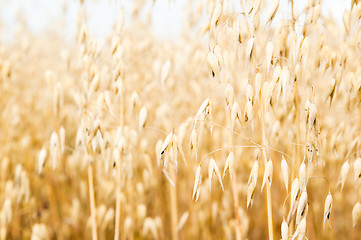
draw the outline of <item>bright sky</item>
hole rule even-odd
[[[60,26],[62,17],[65,15],[63,26],[65,38],[73,38],[76,28],[76,19],[78,11],[80,7],[79,1],[71,0],[53,0],[49,1],[45,0],[0,0],[1,35],[0,39],[5,40],[11,39],[16,28],[16,20],[21,14],[29,27],[34,33],[38,33],[50,26]],[[91,32],[97,37],[105,37],[112,27],[118,11],[122,6],[128,14],[132,7],[132,1],[128,0],[93,0],[89,1],[85,0],[88,11],[88,17],[89,19],[88,26]],[[180,31],[181,27],[181,4],[185,4],[186,0],[157,0],[153,12],[152,19],[152,23],[157,35],[167,38],[175,38]],[[350,9],[350,4],[351,0],[323,0],[323,13],[327,14],[331,13],[339,24],[342,24],[342,17],[345,8]],[[281,17],[290,13],[288,6],[288,0],[282,0],[277,17]],[[302,9],[307,2],[306,0],[294,0],[298,9]],[[144,0],[150,5],[154,1],[150,0]],[[64,10],[65,3],[67,3],[67,9]]]

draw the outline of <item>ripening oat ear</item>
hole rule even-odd
[[[39,153],[38,160],[38,174],[40,175],[42,172],[43,168],[45,164],[47,152],[46,153],[46,149],[44,146]]]
[[[303,191],[301,195],[297,209],[296,218],[296,226],[304,215],[305,217],[305,213],[308,202],[307,203],[308,199],[307,192],[305,191]]]
[[[303,218],[299,223],[295,232],[292,238],[292,240],[295,240],[297,238],[299,240],[303,240],[305,236],[306,230],[306,218]]]
[[[266,163],[264,175],[262,184],[261,191],[261,193],[266,182],[266,180],[267,182],[268,180],[270,187],[272,183],[273,173],[273,165],[272,160],[268,160],[268,162]]]
[[[164,84],[168,77],[170,72],[171,67],[171,63],[170,60],[167,60],[163,65],[161,71],[161,83]]]
[[[282,100],[284,103],[285,99],[285,98],[290,90],[290,82],[291,78],[290,77],[290,73],[287,67],[285,66],[281,69],[279,80],[281,84],[282,88]]]
[[[187,164],[184,152],[181,144],[178,140],[178,138],[174,133],[173,138],[174,146],[175,150],[176,150],[180,153],[183,163],[184,161],[185,166],[187,166]]]
[[[195,202],[196,201],[197,201],[199,196],[200,186],[202,179],[201,171],[201,167],[200,164],[197,168],[195,178],[194,186],[192,196],[193,201],[195,196],[196,196]]]
[[[311,128],[315,126],[317,113],[317,108],[315,104],[310,102],[308,102],[308,107],[306,103],[306,107],[308,114],[307,121],[308,129],[309,132]]]
[[[230,175],[230,179],[232,180],[232,173],[234,170],[234,153],[232,152],[230,152],[226,160],[225,164],[222,178],[224,178],[225,175],[227,170],[228,170]]]
[[[288,230],[289,232],[288,228],[288,225],[286,221],[285,220],[284,218],[281,225],[281,234],[282,240],[288,240]]]
[[[233,105],[234,99],[234,90],[231,84],[226,84],[225,91],[224,89],[225,93],[226,103],[228,107]]]
[[[260,12],[256,12],[258,13],[255,13],[252,20],[254,28],[254,31],[257,31],[259,29],[260,23]]]
[[[327,92],[326,98],[326,102],[329,97],[330,99],[330,105],[328,106],[331,106],[334,95],[335,94],[336,82],[335,78],[331,78],[330,81],[328,81],[327,89],[326,94]]]
[[[288,192],[289,175],[289,168],[287,162],[283,156],[282,154],[281,167],[281,169],[284,182],[287,192]]]
[[[189,217],[189,212],[187,211],[183,213],[178,223],[177,227],[177,231],[180,231],[183,227],[187,221]]]
[[[141,130],[145,126],[147,118],[147,109],[143,106],[139,112],[139,130]]]
[[[165,151],[168,147],[169,146],[171,145],[173,136],[173,130],[172,132],[168,134],[168,135],[164,141],[160,152],[160,155],[163,155]]]
[[[307,173],[306,169],[306,165],[303,161],[299,169],[299,187],[301,192],[307,191],[306,190],[307,179],[306,173]]]
[[[150,218],[151,217],[146,217],[144,220],[143,224],[143,228],[141,232],[142,237],[146,238],[147,236],[152,238],[153,239],[158,239],[158,233],[156,225],[154,219]]]
[[[201,105],[196,114],[194,125],[196,125],[197,122],[200,118],[202,114],[205,116],[210,112],[211,112],[211,103],[210,98],[208,98],[204,100]]]
[[[249,102],[253,102],[253,96],[254,96],[252,84],[248,83],[246,87],[246,95],[247,99]]]
[[[345,9],[343,16],[343,22],[346,32],[349,32],[350,31],[350,27],[351,19],[350,21],[351,17],[350,19],[351,16],[350,11],[349,11]]]
[[[210,192],[211,190],[211,182],[213,174],[213,172],[216,176],[218,180],[219,181],[223,191],[224,191],[224,189],[220,172],[218,168],[214,159],[212,157],[209,162],[208,170],[209,180]]]
[[[241,118],[242,114],[238,103],[235,100],[232,106],[231,113],[232,129],[234,129],[236,122],[237,118],[238,120],[241,125]]]
[[[59,131],[60,145],[60,150],[61,154],[64,154],[65,150],[65,128],[62,126],[61,126]]]
[[[247,44],[246,53],[246,60],[249,61],[250,61],[251,58],[254,50],[254,39],[255,41],[254,37],[252,37],[248,40]]]
[[[31,239],[32,240],[38,240],[47,239],[49,238],[47,229],[45,224],[43,223],[37,223],[32,226]]]
[[[214,53],[217,59],[220,66],[223,66],[224,64],[222,50],[220,46],[219,45],[215,45],[213,49],[213,53]]]
[[[78,35],[78,40],[79,44],[82,44],[80,45],[84,44],[87,37],[89,35],[88,32],[87,26],[84,24],[83,24],[80,29]]]
[[[265,109],[267,110],[271,103],[272,94],[273,90],[273,86],[271,82],[269,82],[265,81],[262,86],[262,92],[261,90],[262,95],[262,99],[264,106]]]
[[[326,220],[329,220],[331,212],[333,200],[331,193],[329,192],[326,198],[324,208],[324,213],[323,228],[325,228],[325,224]]]
[[[280,2],[279,0],[273,0],[268,13],[265,19],[266,19],[266,24],[268,24],[268,22],[272,21],[275,16],[279,6]]]
[[[291,189],[291,212],[292,210],[295,205],[295,203],[299,195],[299,179],[297,178],[295,178],[292,184]]]
[[[267,71],[269,72],[270,67],[272,60],[273,56],[274,46],[272,42],[270,40],[268,43],[267,41],[266,50],[266,61]]]
[[[251,14],[253,12],[257,13],[260,9],[262,1],[263,0],[252,0],[251,3],[250,9],[248,13],[249,14]]]
[[[0,216],[2,221],[2,224],[6,226],[6,225],[10,225],[13,219],[12,205],[12,201],[11,198],[7,197],[6,197],[3,203],[3,204],[2,208],[0,212]]]
[[[54,170],[57,166],[57,164],[60,152],[59,139],[57,134],[55,133],[57,132],[53,132],[50,139],[50,157],[52,161],[52,167]]]
[[[356,182],[360,182],[361,176],[361,159],[359,156],[355,161],[353,165],[354,171],[355,180]]]
[[[195,153],[196,161],[197,159],[198,143],[198,136],[197,132],[195,128],[194,127],[191,133],[190,142],[190,148],[191,152],[194,152]]]
[[[162,150],[161,150],[163,146],[163,142],[162,140],[158,140],[155,146],[155,151],[157,159],[157,165],[159,168],[161,164],[164,156],[164,154],[158,154],[161,153]]]
[[[210,26],[211,30],[213,30],[214,32],[214,30],[217,26],[223,10],[222,1],[218,1],[216,7],[214,9],[211,20]]]
[[[341,191],[342,191],[348,174],[350,167],[349,161],[348,160],[342,165],[338,181],[337,186],[341,184]]]
[[[355,228],[361,215],[361,203],[359,202],[357,202],[354,206],[352,212],[352,217],[353,227]]]
[[[120,38],[117,36],[113,36],[111,42],[111,51],[112,55],[117,51],[118,47],[120,44]]]
[[[253,106],[252,102],[248,101],[247,102],[245,106],[244,116],[244,120],[247,124],[247,122],[252,122],[253,118]],[[251,125],[253,126],[253,124]],[[253,127],[251,128],[253,129]]]
[[[100,130],[97,130],[95,135],[92,139],[91,141],[92,145],[92,149],[93,153],[101,154],[103,152],[104,148],[104,140]]]
[[[209,51],[208,56],[207,54],[207,59],[208,67],[212,74],[212,77],[214,77],[219,74],[219,73],[221,69],[220,65],[216,56],[213,52]]]
[[[249,177],[247,187],[247,209],[251,203],[251,207],[253,202],[254,193],[256,186],[258,176],[258,172],[259,166],[258,160],[255,160],[254,164]]]

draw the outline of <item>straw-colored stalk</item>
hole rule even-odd
[[[98,239],[97,232],[97,223],[96,214],[95,195],[94,191],[93,172],[93,167],[92,163],[89,163],[88,166],[88,178],[89,190],[90,208],[91,215],[92,231],[92,238],[93,240],[97,240]]]

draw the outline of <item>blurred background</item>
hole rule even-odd
[[[1,39],[4,41],[11,41],[18,28],[19,23],[19,19],[35,34],[39,34],[45,31],[60,31],[63,36],[66,40],[74,39],[76,31],[76,22],[77,14],[80,8],[80,1],[66,0],[54,0],[50,1],[40,0],[0,0],[0,19]],[[85,6],[88,13],[88,20],[87,24],[89,29],[96,38],[106,37],[110,33],[118,11],[123,8],[126,15],[125,25],[131,21],[131,12],[135,4],[141,2],[145,2],[152,14],[150,17],[154,30],[157,36],[168,39],[176,39],[180,33],[182,28],[182,17],[182,8],[184,8],[188,1],[166,0],[149,1],[129,0],[91,0],[86,2]],[[337,23],[342,25],[342,15],[345,9],[350,10],[351,1],[337,0],[328,0],[322,5],[322,13],[326,16],[331,14]],[[290,5],[288,0],[281,0],[279,12],[274,22],[275,23],[286,15],[290,13]],[[308,1],[300,0],[294,2],[298,9],[303,9]],[[239,1],[225,1],[230,3],[237,11],[241,11]],[[143,13],[145,20],[148,13]],[[58,25],[60,28],[53,27]],[[199,1],[204,3],[204,0]]]

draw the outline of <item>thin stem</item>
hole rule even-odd
[[[120,238],[120,228],[121,208],[121,163],[121,159],[119,163],[117,163],[118,170],[117,172],[118,174],[117,179],[116,198],[116,206],[115,213],[116,211],[115,221],[115,225],[114,240],[119,240]],[[122,91],[119,93],[121,94],[120,101],[120,126],[122,127],[124,124],[124,92]],[[123,156],[120,156],[120,160],[122,157]]]
[[[239,209],[238,195],[237,188],[238,190],[237,183],[236,172],[234,168],[231,169],[232,173],[231,186],[232,190],[233,204],[235,216],[236,224],[235,228],[236,232],[236,238],[237,240],[241,240],[242,238],[241,224],[240,220]],[[227,108],[228,112],[227,116],[228,120],[228,126],[231,127],[232,125],[231,112],[229,108]],[[229,133],[229,137],[230,145],[233,146],[233,135],[231,130]]]
[[[178,240],[178,234],[177,227],[178,221],[177,202],[176,182],[176,176],[175,169],[171,167],[170,170],[172,178],[173,176],[174,182],[174,186],[170,185],[170,189],[171,207],[171,222],[172,236],[172,240]]]
[[[97,234],[97,224],[96,213],[95,196],[94,191],[93,172],[93,167],[92,163],[89,163],[88,166],[88,178],[89,190],[90,208],[91,215],[92,229],[92,238],[93,240],[97,240],[98,239]]]
[[[266,181],[266,188],[267,208],[268,228],[269,235],[269,239],[272,240],[274,239],[273,234],[273,222],[272,203],[272,199],[270,185],[269,181]],[[264,163],[266,164],[268,160],[267,157],[266,148],[265,150],[266,142],[265,128],[264,119],[264,113],[262,97],[261,90],[259,93],[259,98],[260,116],[260,120],[262,135],[262,152],[264,159]]]
[[[121,210],[120,212],[121,206],[121,167],[122,166],[118,165],[118,164],[122,164],[119,162],[117,165],[118,171],[116,172],[118,173],[117,178],[118,182],[117,180],[116,198],[116,210],[115,223],[115,227],[114,240],[119,240],[120,238],[120,222]]]

